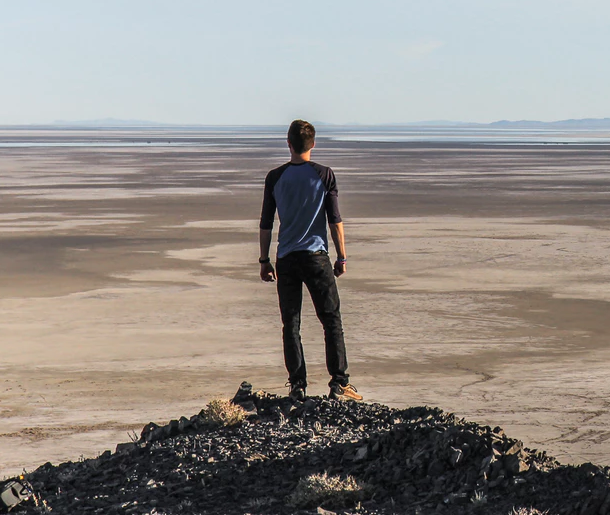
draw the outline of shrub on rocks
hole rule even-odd
[[[246,412],[241,406],[233,403],[229,400],[221,399],[214,399],[208,403],[207,408],[200,413],[200,416],[204,422],[211,424],[225,427],[238,425],[246,419]]]
[[[306,508],[328,504],[335,506],[344,506],[353,504],[364,499],[370,491],[370,487],[355,480],[352,476],[348,476],[344,479],[338,476],[329,476],[327,472],[319,474],[313,474],[301,479],[293,493],[288,498],[289,505],[299,508]]]

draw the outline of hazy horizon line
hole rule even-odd
[[[567,125],[590,126],[610,128],[610,118],[575,118],[552,121],[528,120],[529,119],[513,120],[504,119],[491,122],[483,122],[440,120],[426,120],[411,122],[367,123],[358,122],[336,123],[317,120],[312,122],[313,126],[328,127],[399,127],[420,126],[451,127],[468,126],[472,127],[505,126],[552,126]],[[77,127],[111,128],[116,127],[129,128],[168,127],[286,127],[286,123],[262,123],[258,124],[238,123],[217,124],[213,123],[179,123],[113,118],[102,118],[86,120],[56,120],[50,123],[0,124],[0,127],[9,128]]]

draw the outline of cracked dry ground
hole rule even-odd
[[[175,420],[162,428],[151,422],[143,430],[139,441],[119,445],[114,453],[107,451],[98,458],[53,466],[49,462],[27,476],[35,490],[38,506],[31,500],[17,508],[13,513],[39,513],[49,510],[58,514],[235,514],[342,513],[385,514],[398,513],[507,514],[516,508],[529,508],[551,513],[610,514],[610,467],[602,468],[589,464],[565,467],[543,452],[524,448],[522,443],[507,436],[502,429],[473,424],[435,408],[419,407],[399,410],[376,404],[332,401],[324,397],[311,397],[303,403],[263,392],[253,392],[250,384],[243,383],[232,402],[245,408],[248,418],[232,427],[211,423],[205,409],[199,414]],[[325,491],[311,482],[312,477],[322,481]]]

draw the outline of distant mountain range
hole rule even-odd
[[[505,127],[518,127],[522,128],[533,127],[555,127],[559,128],[563,127],[570,128],[610,128],[610,118],[603,118],[599,119],[593,118],[587,118],[583,119],[570,119],[551,122],[529,121],[530,120],[513,121],[503,120],[487,124],[488,126]]]
[[[109,118],[103,118],[105,119],[83,120],[76,121],[56,120],[50,125],[63,126],[94,127],[115,127],[119,126],[132,127],[169,126],[174,124],[168,124],[150,121],[140,120],[132,120]]]
[[[569,128],[576,129],[580,128],[587,129],[610,129],[610,118],[587,118],[583,119],[571,119],[548,122],[529,120],[520,120],[514,121],[506,120],[502,120],[489,123],[461,122],[448,121],[444,120],[412,122],[401,124],[389,124],[393,127],[408,126],[452,127],[480,127],[513,128]]]
[[[502,120],[489,123],[463,122],[457,122],[445,120],[424,121],[386,124],[360,124],[356,123],[342,124],[333,124],[317,121],[313,124],[327,127],[340,126],[373,127],[405,127],[418,126],[441,127],[485,127],[508,128],[551,128],[594,129],[610,129],[610,118],[585,118],[583,119],[571,119],[548,122],[529,120],[520,120],[516,121]],[[53,126],[78,127],[195,127],[220,126],[211,124],[174,124],[140,120],[129,120],[109,118],[91,120],[73,121],[58,120],[52,123]]]

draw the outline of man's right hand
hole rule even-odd
[[[260,276],[262,281],[267,282],[273,282],[276,280],[276,276],[274,268],[272,264],[269,262],[267,263],[262,263],[260,269]]]

